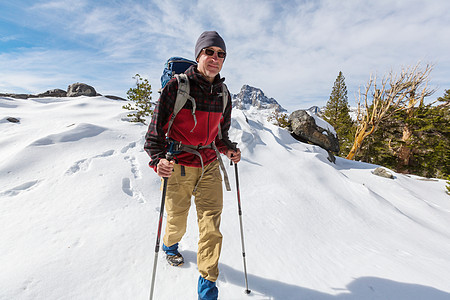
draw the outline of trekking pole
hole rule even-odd
[[[154,260],[152,277],[150,294],[150,298],[148,299],[152,300],[153,298],[154,286],[156,274],[157,264],[158,255],[160,247],[160,238],[162,225],[163,217],[165,202],[167,187],[168,178],[164,176],[163,188],[160,208],[160,212],[158,226],[156,243]],[[170,149],[167,153],[166,155],[166,159],[170,162],[173,158],[173,156]]]
[[[243,226],[242,217],[242,213],[240,197],[240,192],[238,174],[238,167],[236,162],[234,165],[235,169],[236,187],[237,191],[238,211],[239,218],[240,224],[240,231],[241,237],[242,251],[244,270],[245,280],[245,284],[246,288],[244,292],[249,295],[251,292],[248,288],[247,270],[246,265],[246,258],[244,242]],[[230,164],[232,165],[233,163],[231,160]]]

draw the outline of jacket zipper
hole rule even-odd
[[[205,145],[207,145],[210,133],[210,115],[211,113],[209,109],[208,111],[208,115],[207,130],[207,134],[206,138]],[[213,84],[211,84],[210,92],[210,96],[212,99],[213,88]]]

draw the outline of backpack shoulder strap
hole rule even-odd
[[[192,113],[194,120],[194,126],[191,131],[193,131],[197,124],[196,115],[195,117],[196,105],[195,100],[190,94],[190,87],[189,80],[186,74],[182,73],[180,74],[176,74],[175,77],[177,79],[178,85],[177,94],[175,102],[171,119],[170,118],[168,127],[167,132],[168,135],[171,127],[176,116],[179,112],[184,106],[188,100],[192,103]]]
[[[228,101],[229,92],[227,87],[225,83],[222,83],[222,89],[223,105],[223,112],[224,114]]]
[[[222,118],[225,111],[228,101],[229,92],[225,83],[222,83],[222,95],[223,105]],[[218,135],[219,139],[222,139],[222,132],[220,123],[219,121],[218,130]]]

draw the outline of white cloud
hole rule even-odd
[[[217,30],[226,40],[228,56],[222,71],[232,92],[238,92],[242,84],[250,84],[263,89],[268,96],[276,99],[289,109],[304,107],[311,104],[324,105],[328,98],[335,79],[340,70],[344,74],[349,92],[349,101],[353,101],[353,95],[359,86],[364,85],[371,73],[383,74],[406,65],[415,65],[419,60],[437,64],[431,76],[439,86],[438,97],[450,86],[449,73],[450,58],[447,54],[450,44],[448,37],[450,26],[446,13],[450,8],[450,2],[442,0],[420,1],[334,1],[330,0],[316,1],[208,1],[204,0],[192,1],[80,1],[74,2],[62,1],[41,1],[24,11],[29,18],[32,14],[35,19],[24,24],[49,35],[48,40],[61,40],[60,44],[69,43],[70,47],[46,45],[44,40],[40,47],[54,47],[47,50],[63,62],[67,60],[79,65],[71,72],[76,76],[99,82],[106,89],[117,90],[132,81],[131,77],[137,73],[147,76],[154,87],[159,87],[159,78],[165,58],[176,55],[192,58],[195,42],[199,34],[205,30]],[[46,71],[38,61],[26,60],[35,50],[18,49],[15,64],[23,65],[22,72],[37,74]],[[55,73],[64,72],[64,68],[55,68]],[[104,77],[111,79],[110,83],[102,82]]]
[[[35,3],[31,7],[32,10],[36,9],[43,10],[47,10],[51,12],[56,10],[57,11],[66,11],[70,12],[77,11],[84,8],[88,6],[88,1],[84,0],[73,1],[69,0],[55,0],[51,1],[43,1]]]
[[[6,42],[13,41],[17,39],[17,36],[15,35],[10,35],[6,36],[0,36],[0,42]]]
[[[133,82],[132,77],[134,74],[120,70],[121,66],[115,66],[110,62],[102,60],[103,59],[88,52],[74,51],[50,50],[38,49],[30,49],[24,52],[0,54],[0,78],[2,78],[0,85],[0,92],[23,93],[30,93],[34,94],[41,93],[53,88],[67,89],[67,86],[76,82],[83,82],[94,86],[98,92],[105,94],[110,94],[117,91],[117,95],[124,97],[127,89],[132,86]]]

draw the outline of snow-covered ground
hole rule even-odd
[[[269,123],[265,112],[253,110],[234,110],[230,136],[241,148],[243,155],[239,170],[249,287],[253,292],[246,296],[233,167],[228,170],[234,191],[225,193],[222,229],[224,240],[218,284],[220,299],[319,299],[393,299],[397,300],[426,299],[450,299],[450,198],[445,192],[445,182],[441,180],[426,181],[422,178],[394,173],[395,179],[382,178],[371,174],[377,166],[338,158],[335,165],[328,161],[326,152],[318,147],[297,142],[284,130]],[[109,299],[148,299],[150,287],[160,201],[160,180],[147,165],[149,159],[143,148],[146,125],[128,123],[122,102],[100,97],[76,97],[78,98],[0,99],[0,299]],[[197,227],[193,205],[189,219],[188,230],[180,246],[187,263],[180,268],[169,267],[160,251],[155,288],[155,300],[196,299],[197,270],[196,260]],[[10,123],[5,119],[10,116],[20,119],[20,123]]]

